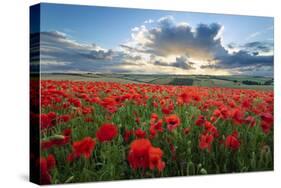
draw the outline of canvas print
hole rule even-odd
[[[274,60],[274,18],[264,17],[156,10],[72,5],[42,3],[30,7],[30,181],[40,184],[56,184],[169,177],[266,171],[273,170],[274,100],[273,90],[274,80],[273,76]]]

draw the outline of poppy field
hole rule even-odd
[[[273,103],[274,99],[273,91],[211,87],[183,86],[106,82],[79,81],[40,80],[40,114],[33,114],[34,118],[40,118],[40,160],[36,161],[40,167],[40,184],[46,184],[133,179],[212,174],[273,170]]]

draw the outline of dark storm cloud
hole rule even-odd
[[[186,69],[194,69],[193,64],[195,63],[188,61],[188,59],[186,57],[182,56],[181,57],[177,57],[176,59],[176,63],[175,61],[172,65],[179,68]]]
[[[180,68],[186,70],[194,69],[193,64],[194,64],[193,62],[189,62],[187,58],[183,56],[179,57],[177,57],[175,62],[169,63],[164,62],[159,60],[154,61],[154,65],[165,66],[169,67],[173,67]]]
[[[235,43],[231,43],[226,46],[230,49],[234,49],[236,45]]]
[[[218,62],[214,64],[204,65],[200,66],[200,68],[205,69],[207,68],[212,69],[230,69],[237,68],[241,70],[242,72],[244,67],[250,67],[248,66],[260,68],[261,67],[273,67],[273,57],[272,55],[266,56],[258,56],[258,54],[256,51],[254,54],[250,54],[249,52],[241,50],[232,54],[225,54],[225,56],[221,56],[216,59],[214,59]]]
[[[113,51],[111,50],[106,51],[100,50],[93,50],[88,53],[86,52],[85,54],[81,53],[79,54],[82,56],[86,57],[90,59],[97,60],[109,60],[111,59],[113,55]]]
[[[111,50],[102,49],[95,44],[87,44],[79,43],[75,41],[65,34],[55,31],[51,32],[40,32],[40,48],[41,70],[44,71],[72,71],[99,71],[111,66],[115,65],[119,63],[113,58],[117,55]]]
[[[230,73],[235,74],[255,75],[264,76],[273,76],[273,65],[274,57],[270,55],[268,56],[258,56],[258,52],[253,52],[255,53],[251,54],[249,52],[241,50],[237,52],[232,54],[226,54],[226,56],[222,56],[215,60],[218,62],[214,64],[203,65],[199,67],[202,69],[225,69],[230,71]]]
[[[273,68],[272,66],[268,66],[258,65],[259,66],[254,66],[244,67],[239,70],[240,71],[244,74],[246,75],[250,75],[255,76],[257,75],[256,73],[256,72],[260,73],[258,75],[260,76],[264,76],[273,77]]]
[[[145,64],[142,60],[144,59],[139,55],[134,55],[126,53],[121,53],[119,54],[120,60],[123,63],[120,65],[145,65]]]
[[[212,69],[221,69],[222,67],[218,65],[214,64],[209,64],[207,65],[201,65],[200,68],[203,69],[207,69],[205,68]]]
[[[250,66],[273,66],[273,57],[272,55],[264,56],[259,56],[254,54],[254,55],[246,51],[241,50],[237,52],[232,53],[234,54],[229,54],[227,53],[220,56],[217,56],[216,59],[219,62],[216,64],[222,68],[238,68]]]
[[[113,51],[111,50],[106,50],[98,49],[96,44],[88,45],[90,44],[82,44],[68,38],[65,34],[58,32],[41,32],[40,37],[41,42],[40,45],[40,51],[41,49],[43,55],[51,56],[52,57],[53,56],[60,59],[68,61],[73,59],[84,57],[90,60],[102,60],[109,59],[113,56]]]
[[[272,51],[273,47],[273,44],[272,43],[264,42],[254,41],[256,42],[253,42],[247,43],[242,46],[242,49],[244,46],[245,50],[249,49],[247,50],[262,52],[268,52]]]

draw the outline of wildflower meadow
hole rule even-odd
[[[36,164],[40,167],[40,184],[52,184],[76,182],[115,180],[147,178],[199,175],[225,173],[273,170],[273,103],[274,97],[272,91],[210,87],[182,86],[105,82],[83,81],[66,81],[40,80],[40,114],[32,114],[33,118],[40,119],[40,159],[36,160]],[[32,90],[31,94],[37,91]]]

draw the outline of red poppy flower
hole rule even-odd
[[[221,111],[218,109],[217,109],[213,111],[213,116],[218,118],[221,117]]]
[[[150,147],[149,152],[148,150],[149,154],[149,168],[152,170],[156,168],[157,168],[159,172],[163,171],[163,170],[165,166],[165,162],[162,161],[163,151],[159,148],[154,147]]]
[[[51,154],[49,155],[45,158],[46,157],[41,157],[40,160],[40,182],[42,185],[47,184],[51,184],[51,177],[50,173],[51,169],[53,169],[54,168],[56,164],[55,157]]]
[[[101,105],[109,112],[111,113],[115,113],[118,109],[118,105],[119,105],[115,99],[114,97],[108,97],[102,100],[104,101],[101,101]]]
[[[187,93],[183,93],[179,95],[181,96],[178,97],[178,100],[179,104],[184,104],[182,103],[188,104],[190,102],[191,98]]]
[[[48,165],[47,161],[45,157],[40,157],[40,162],[39,160],[40,165],[39,163],[40,167],[40,170],[41,174],[44,173],[48,172],[49,168],[48,170]]]
[[[55,167],[56,165],[56,161],[54,155],[50,154],[49,154],[46,159],[47,163],[48,169],[51,169]]]
[[[110,141],[117,136],[118,132],[117,126],[116,126],[113,124],[105,123],[107,124],[104,124],[97,130],[96,135],[97,139],[101,142]]]
[[[268,134],[270,132],[272,125],[273,124],[268,123],[265,121],[261,121],[260,127],[261,125],[262,131],[266,134]]]
[[[43,185],[51,184],[51,176],[48,172],[42,173],[41,171],[40,178],[40,184]]]
[[[239,125],[243,123],[244,113],[239,109],[234,109],[232,113],[232,119],[233,123]]]
[[[91,114],[93,110],[92,107],[82,107],[82,112],[84,115]]]
[[[151,146],[151,144],[149,140],[147,139],[136,139],[138,140],[134,140],[131,144],[129,153],[128,158],[129,163],[132,169],[146,169],[149,165],[149,155],[148,153]]]
[[[53,120],[57,117],[56,113],[54,112],[50,112],[47,114],[50,119]]]
[[[174,105],[172,104],[167,105],[169,106],[162,106],[162,113],[167,114],[171,114],[172,113],[174,109]]]
[[[144,131],[140,128],[138,128],[135,132],[135,136],[138,138],[144,138],[146,136],[146,132]]]
[[[245,108],[249,108],[251,106],[251,102],[248,98],[246,99],[242,102],[242,107]]]
[[[63,135],[56,135],[51,138],[51,139],[44,141],[41,142],[41,149],[43,150],[48,149],[54,146],[61,146],[66,144],[69,143],[71,136],[71,131],[72,133],[71,129],[68,128],[63,131]]]
[[[214,123],[217,119],[217,117],[213,116],[210,117],[210,122]]]
[[[169,131],[172,131],[180,125],[180,119],[177,115],[173,114],[175,115],[170,115],[165,118],[166,124],[167,122],[167,127]]]
[[[52,147],[53,147],[54,143],[53,145],[53,142],[48,140],[49,141],[41,141],[41,149],[44,150],[48,149]]]
[[[40,114],[40,119],[41,129],[45,129],[50,127],[53,126],[53,122],[52,119],[47,115],[49,114]]]
[[[237,137],[238,137],[238,133],[236,132],[235,131],[232,135],[228,135],[226,138],[225,142],[225,146],[231,149],[235,150],[239,149],[240,145],[240,143]]]
[[[72,132],[71,128],[66,128],[68,129],[64,129],[63,134],[65,136],[71,136]]]
[[[200,137],[199,144],[199,148],[203,150],[206,149],[208,149],[210,152],[212,141],[213,143],[213,135],[209,134],[202,134]]]
[[[261,113],[260,118],[261,116],[262,121],[263,121],[269,124],[273,122],[273,118],[272,114],[268,113]]]
[[[149,138],[153,139],[155,137],[157,133],[157,132],[152,125],[149,129],[150,137]]]
[[[185,127],[183,131],[185,135],[188,135],[189,134],[191,129],[189,128],[191,127],[186,127],[186,129]]]
[[[76,107],[81,107],[82,105],[81,101],[79,100],[81,99],[75,98],[69,98],[68,101],[73,105]]]
[[[193,100],[196,100],[194,101],[199,102],[201,99],[199,95],[194,95],[192,96]]]
[[[90,137],[86,137],[80,141],[78,141],[74,142],[72,146],[73,150],[73,155],[74,153],[75,158],[78,157],[80,157],[82,154],[85,158],[89,159],[94,149],[96,144],[95,140],[94,140]]]
[[[152,113],[151,116],[150,121],[150,125],[153,125],[157,120],[158,122],[158,115],[154,113]]]
[[[244,119],[245,123],[250,125],[250,127],[254,127],[256,125],[256,121],[254,117],[250,116],[248,116],[245,120]]]
[[[260,125],[264,133],[267,134],[270,132],[273,122],[274,119],[273,118],[272,114],[268,113],[261,113],[260,118],[261,116],[261,123]]]
[[[219,135],[217,128],[210,122],[209,121],[205,121],[205,125],[204,123],[205,127],[205,130],[211,134],[215,137],[218,137]]]
[[[204,124],[205,120],[205,119],[203,115],[199,115],[197,121],[196,119],[195,125],[200,126],[202,126]]]
[[[140,118],[141,117],[136,117],[135,121],[138,125],[139,124],[141,123]]]
[[[65,115],[61,115],[58,117],[58,121],[62,123],[66,123],[66,122],[70,121],[71,118],[70,115],[66,114]]]
[[[133,133],[133,131],[129,130],[125,130],[123,137],[124,141],[127,142],[129,141],[129,139]]]
[[[74,152],[73,152],[68,155],[66,160],[69,162],[71,162],[76,159],[77,156],[76,156]]]
[[[154,129],[160,132],[163,132],[163,122],[164,121],[160,120],[158,121],[153,125],[152,125]]]
[[[230,113],[229,109],[223,106],[220,108],[220,112],[221,116],[219,116],[223,119],[225,119],[229,118],[230,114]]]
[[[154,108],[158,108],[158,106],[159,106],[157,102],[153,101],[152,105],[153,105]]]

